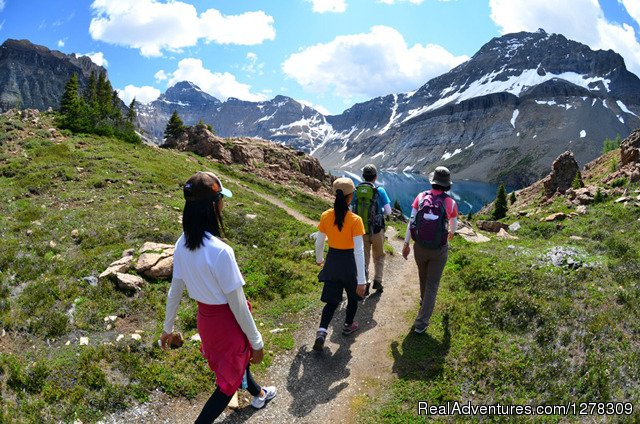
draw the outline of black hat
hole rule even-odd
[[[362,172],[363,177],[373,177],[377,175],[377,170],[374,164],[367,164],[363,169],[363,174]]]
[[[218,177],[211,172],[198,172],[191,176],[185,184],[183,191],[185,200],[190,201],[206,200],[214,198],[215,194],[219,193],[226,197],[232,197],[232,192],[229,190],[223,187]]]
[[[444,187],[448,187],[452,185],[450,172],[447,167],[441,166],[437,166],[435,171],[430,174],[429,180],[432,185],[439,185]]]

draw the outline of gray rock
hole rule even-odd
[[[521,228],[521,224],[517,221],[508,226],[508,230],[512,232],[516,232]]]
[[[84,281],[93,287],[97,287],[98,285],[99,280],[97,277],[93,276],[86,276],[88,277],[83,277],[83,281]]]
[[[127,292],[132,292],[139,291],[146,283],[141,277],[129,274],[116,273],[115,278],[116,286],[119,290]]]

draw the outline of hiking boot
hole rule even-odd
[[[427,327],[422,328],[416,327],[414,327],[414,332],[419,334],[423,334],[426,331]]]
[[[366,283],[364,297],[368,297],[370,294],[370,288],[371,284],[370,283]]]
[[[353,324],[348,325],[345,323],[343,327],[342,334],[346,336],[351,334],[358,330],[359,324],[356,322],[351,323]]]
[[[373,283],[373,289],[376,290],[377,293],[382,293],[383,291],[383,286],[380,280],[374,280]]]
[[[267,387],[261,387],[265,394],[262,396],[254,396],[251,404],[254,408],[259,409],[263,408],[267,402],[271,400],[276,396],[277,392],[277,388],[274,386],[269,386]]]
[[[316,351],[322,351],[323,349],[324,344],[326,336],[327,336],[327,332],[320,330],[318,330],[316,334],[316,338],[312,349]]]

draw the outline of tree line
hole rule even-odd
[[[60,107],[60,115],[58,125],[62,128],[77,133],[87,133],[113,137],[132,143],[139,143],[141,140],[137,133],[135,124],[137,118],[135,109],[136,99],[133,99],[125,116],[123,116],[118,95],[107,78],[105,72],[100,72],[98,76],[92,71],[86,88],[80,93],[78,76],[74,73],[66,84]]]

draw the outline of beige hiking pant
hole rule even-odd
[[[365,257],[365,267],[367,278],[370,275],[368,270],[371,255],[373,256],[374,268],[374,280],[382,282],[383,276],[383,271],[385,255],[384,249],[385,231],[383,230],[375,234],[366,234],[363,236]]]
[[[439,283],[448,258],[448,244],[438,249],[427,249],[414,242],[414,256],[418,269],[422,304],[414,323],[416,329],[421,330],[427,327],[434,309]]]

